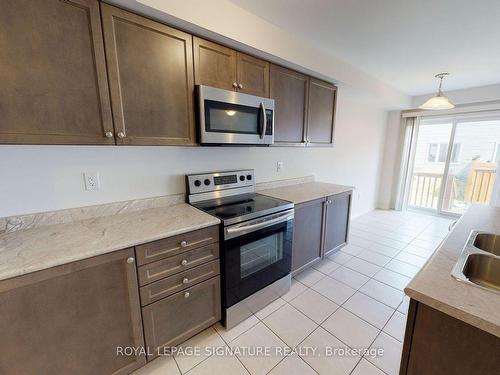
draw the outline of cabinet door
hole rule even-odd
[[[61,266],[0,282],[0,365],[2,373],[19,375],[40,374],[127,374],[145,363],[145,356],[135,356],[117,355],[117,347],[135,347],[144,345],[135,264],[126,260],[134,255],[133,248],[112,253]]]
[[[162,352],[161,348],[175,346],[220,320],[221,316],[220,283],[220,277],[218,276],[202,282],[192,287],[153,303],[143,308],[144,328],[147,348],[149,352],[156,356]]]
[[[328,197],[326,208],[325,222],[324,231],[325,231],[324,238],[324,248],[325,254],[338,249],[347,243],[348,233],[350,218],[350,209],[352,192],[348,192],[339,194]]]
[[[94,0],[73,0],[69,1],[49,0],[1,0],[0,5],[0,48],[1,52],[0,87],[0,143],[41,144],[114,144],[113,131],[98,1]]]
[[[264,97],[269,97],[269,62],[238,52],[237,55],[237,73],[238,91],[244,93]]]
[[[336,92],[337,88],[331,84],[310,77],[309,90],[307,132],[306,137],[310,145],[328,145],[333,143],[336,97]]]
[[[191,35],[120,9],[102,3],[103,24],[114,119],[118,144],[154,145],[194,144],[193,78],[192,41]]]
[[[235,90],[237,85],[236,64],[236,51],[212,42],[196,37],[193,38],[194,60],[194,70],[195,84],[204,85],[229,90]]]
[[[294,143],[304,145],[304,134],[307,109],[306,109],[308,85],[308,77],[297,72],[275,65],[271,65],[270,72],[270,97],[275,100],[275,128],[274,139],[275,143]]]
[[[321,257],[322,251],[322,230],[323,208],[324,199],[320,199],[295,206],[294,231],[294,235],[292,261],[292,271],[296,271],[313,261]]]

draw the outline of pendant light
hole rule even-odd
[[[441,91],[443,78],[449,75],[449,73],[441,73],[434,76],[440,80],[439,88],[437,95],[431,98],[424,103],[419,107],[420,109],[431,110],[438,110],[451,109],[455,107],[455,106]]]

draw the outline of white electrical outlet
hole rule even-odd
[[[100,187],[99,173],[90,173],[88,172],[83,174],[84,179],[85,189],[87,191],[98,191]]]
[[[279,172],[283,169],[284,165],[285,164],[281,161],[278,161],[277,164],[277,172]]]

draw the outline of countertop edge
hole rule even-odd
[[[132,241],[125,242],[110,246],[101,248],[95,251],[85,251],[78,254],[62,256],[60,260],[45,261],[42,266],[30,266],[13,268],[12,271],[3,271],[0,275],[0,282],[36,272],[40,272],[48,269],[91,258],[107,254],[143,244],[171,237],[182,234],[220,224],[220,219],[207,214],[207,219],[205,222],[183,227],[179,229],[172,230],[152,236],[144,237],[135,239]],[[50,226],[45,227],[50,229]],[[100,219],[106,219],[104,217]]]
[[[454,318],[491,334],[500,338],[500,327],[484,319],[463,311],[460,309],[447,304],[426,295],[415,290],[410,287],[406,287],[404,291],[406,295],[420,303],[424,304],[441,312]]]

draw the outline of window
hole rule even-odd
[[[427,161],[430,162],[436,162],[437,151],[438,149],[438,144],[429,144],[428,149]]]
[[[427,161],[433,163],[437,162],[442,163],[446,162],[446,159],[448,151],[448,145],[445,143],[432,143],[428,145]],[[451,158],[451,163],[457,163],[459,159],[460,149],[460,144],[456,143],[453,146]]]

